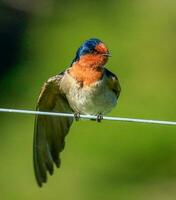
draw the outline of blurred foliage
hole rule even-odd
[[[12,69],[5,72],[0,80],[0,107],[31,109],[35,109],[36,102],[41,86],[47,78],[60,72],[70,64],[74,56],[76,50],[83,41],[91,37],[101,38],[107,45],[112,55],[108,63],[107,67],[119,76],[122,88],[118,106],[109,114],[113,116],[133,117],[176,121],[175,111],[176,105],[176,75],[176,59],[175,54],[176,42],[175,38],[176,30],[176,2],[172,0],[154,1],[149,0],[143,1],[138,0],[82,1],[36,1],[39,3],[17,0],[13,1],[3,0],[5,6],[18,12],[25,12],[20,16],[14,28],[8,29],[10,34],[18,27],[22,31],[20,35],[20,48],[15,51],[19,59],[17,63],[14,59]],[[34,117],[15,114],[7,114],[1,113],[0,155],[1,159],[0,168],[0,198],[6,200],[48,199],[85,200],[94,199],[149,200],[147,199],[171,200],[176,198],[175,188],[176,184],[176,128],[171,126],[165,126],[103,121],[101,124],[87,121],[82,121],[74,123],[67,138],[66,148],[62,154],[62,167],[55,171],[55,175],[49,178],[49,182],[41,190],[37,186],[33,175],[32,156],[32,142]],[[5,19],[9,18],[9,12],[4,12],[1,5],[0,12],[0,31],[4,30],[2,24],[8,24]],[[6,50],[6,57],[11,58]],[[15,47],[10,42],[8,46]],[[9,21],[13,23],[13,16]]]

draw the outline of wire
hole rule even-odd
[[[37,111],[27,110],[13,109],[0,108],[0,112],[13,113],[29,114],[34,115],[41,115],[54,116],[71,117],[75,118],[74,114],[70,113],[51,112]],[[103,120],[119,121],[128,122],[144,123],[153,124],[170,125],[176,125],[176,122],[174,121],[167,121],[155,120],[145,119],[129,118],[117,117],[113,117],[103,116]],[[85,119],[97,119],[97,116],[89,115],[82,115],[81,113],[80,118]]]

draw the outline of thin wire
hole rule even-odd
[[[121,121],[126,122],[146,123],[151,124],[171,125],[176,125],[176,122],[174,121],[169,121],[153,120],[145,119],[129,118],[117,117],[113,117],[103,116],[103,120]],[[36,115],[41,115],[56,116],[69,117],[73,117],[74,119],[74,114],[68,113],[50,112],[38,111],[26,110],[14,109],[10,109],[0,108],[0,112],[15,113],[27,114]],[[97,119],[97,116],[89,115],[82,115],[81,113],[80,118],[85,119]]]

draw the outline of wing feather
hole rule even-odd
[[[108,79],[108,81],[107,81],[109,89],[111,89],[116,95],[118,99],[119,96],[121,91],[121,87],[118,79],[116,75],[111,72],[107,69],[105,67],[105,73]]]
[[[51,116],[37,115],[35,121],[34,135],[33,148],[33,159],[35,175],[38,185],[41,187],[43,183],[47,182],[47,170],[52,176],[54,169],[54,162],[57,167],[61,166],[60,165],[60,153],[64,148],[65,143],[64,139],[68,132],[73,120],[72,118],[62,117]],[[63,94],[60,88],[60,83],[62,78],[64,74],[63,73],[49,79],[44,85],[40,94],[37,106],[37,110],[41,111],[62,112],[72,112],[72,111],[65,96]]]

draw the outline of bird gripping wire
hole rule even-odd
[[[34,115],[43,115],[63,117],[73,117],[73,119],[75,115],[72,113],[67,113],[53,112],[35,111],[30,110],[12,109],[0,108],[0,112],[13,113],[25,114]],[[103,120],[117,121],[128,122],[143,123],[152,124],[169,125],[176,125],[176,122],[174,121],[167,121],[157,120],[145,119],[131,118],[117,117],[113,117],[103,116]],[[97,119],[97,116],[91,115],[82,115],[81,113],[80,118],[85,119]]]

